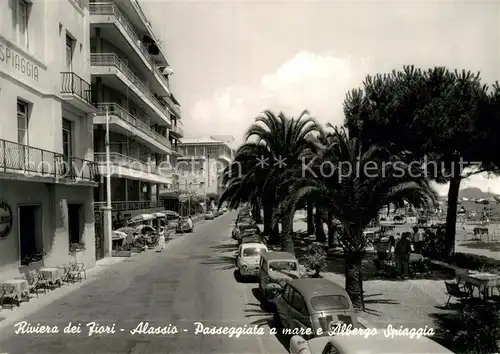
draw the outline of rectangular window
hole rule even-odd
[[[63,119],[63,125],[62,134],[63,134],[62,138],[63,144],[63,155],[69,157],[73,156],[72,155],[72,122],[66,119]]]
[[[29,48],[28,37],[28,14],[29,6],[27,2],[23,0],[12,0],[13,8],[13,19],[14,31],[17,43],[25,48]]]
[[[27,103],[23,101],[18,99],[17,102],[17,119],[18,139],[18,143],[26,145],[30,144],[29,143],[29,110],[28,112],[29,107]]]
[[[67,33],[66,38],[66,68],[68,72],[72,72],[72,63],[74,48],[74,41]]]

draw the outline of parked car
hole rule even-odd
[[[310,328],[312,333],[309,339],[318,335],[320,328],[322,332],[320,335],[329,335],[327,332],[332,330],[339,324],[351,325],[354,328],[364,329],[365,328],[358,320],[351,300],[345,289],[338,284],[329,280],[321,278],[303,278],[288,281],[286,285],[279,291],[274,300],[276,309],[275,320],[280,327],[291,329]]]
[[[228,211],[227,207],[223,206],[221,209],[223,213],[226,213]]]
[[[232,238],[238,241],[242,233],[246,230],[251,230],[255,232],[260,232],[260,230],[257,225],[256,225],[252,223],[240,223],[235,226],[232,231]]]
[[[194,231],[194,225],[191,227],[188,221],[188,217],[184,217],[179,220],[177,224],[176,231],[178,233],[184,232],[185,233],[190,233]]]
[[[239,246],[236,259],[236,266],[239,272],[242,277],[254,277],[259,275],[259,265],[261,254],[262,254],[268,251],[267,247],[264,243],[255,242],[253,243],[245,243]]]
[[[262,234],[250,231],[248,232],[244,232],[240,240],[240,245],[242,245],[248,243],[260,243],[265,244],[265,241],[263,236],[262,235]]]
[[[215,217],[214,213],[210,211],[206,213],[205,216],[205,220],[213,220]]]
[[[369,336],[351,335],[323,336],[306,341],[303,337],[297,335],[292,337],[290,341],[290,354],[356,354],[360,353],[381,354],[399,354],[422,353],[453,354],[453,352],[427,337],[423,336],[419,338],[412,338],[408,336],[392,336],[386,337],[383,333],[383,329],[378,329],[377,333]]]
[[[237,237],[238,244],[240,244],[242,243],[244,238],[246,237],[253,236],[258,236],[259,238],[259,242],[262,242],[263,240],[261,237],[261,233],[259,228],[255,225],[254,224],[255,228],[249,228],[241,230],[238,234]]]
[[[269,302],[274,300],[274,297],[277,291],[281,290],[282,284],[287,280],[300,278],[300,271],[298,261],[294,255],[286,252],[267,252],[261,256],[260,264],[259,283],[259,288],[265,302]]]

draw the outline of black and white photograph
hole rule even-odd
[[[492,354],[500,352],[500,1],[399,0],[0,0],[0,354]]]

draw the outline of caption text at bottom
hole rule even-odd
[[[176,325],[169,324],[166,326],[153,326],[146,322],[140,322],[134,329],[128,329],[118,328],[116,324],[108,325],[102,325],[96,322],[89,322],[84,324],[71,322],[61,329],[58,325],[45,325],[38,323],[34,325],[26,321],[22,321],[14,324],[14,333],[19,335],[28,334],[58,334],[60,333],[70,335],[86,334],[87,336],[104,335],[112,335],[123,332],[128,332],[132,335],[174,335],[178,333],[187,333],[192,332],[185,328],[179,329]],[[367,328],[363,329],[354,328],[350,325],[343,324],[336,326],[329,331],[323,331],[321,328],[314,333],[311,328],[283,329],[281,333],[291,335],[309,335],[313,334],[320,335],[326,334],[331,335],[354,335],[366,338],[381,333],[386,337],[405,336],[418,339],[424,336],[433,336],[435,333],[433,328],[407,328],[400,326],[399,328],[389,325],[384,329]],[[271,327],[267,332],[264,328],[257,325],[251,326],[246,325],[242,326],[208,326],[200,322],[193,322],[193,331],[194,335],[223,335],[230,338],[235,337],[237,338],[243,335],[257,335],[261,336],[267,334],[274,335],[278,333],[277,328]]]

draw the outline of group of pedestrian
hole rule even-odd
[[[399,240],[395,243],[394,248],[394,252],[396,263],[396,268],[399,276],[404,279],[408,278],[410,259],[411,253],[421,254],[423,248],[424,240],[424,234],[420,231],[418,227],[413,227],[413,234],[410,232],[404,232]]]

